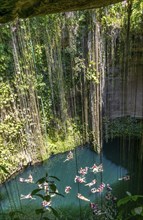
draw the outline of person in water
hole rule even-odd
[[[97,181],[95,180],[97,179],[93,179],[90,183],[85,184],[85,186],[89,186],[90,187],[94,185],[94,183],[95,185]]]
[[[65,162],[70,160],[73,159],[73,155],[72,151],[70,151],[67,156],[67,158],[63,161]]]
[[[118,180],[122,180],[126,181],[130,180],[130,176],[129,175],[125,175],[127,176],[124,176],[118,179]]]
[[[76,176],[74,180],[75,184],[77,182],[82,183],[86,183],[85,177]]]
[[[89,168],[87,167],[83,168],[81,167],[79,171],[77,172],[83,176],[87,174]]]
[[[51,205],[51,200],[49,201],[44,200],[43,202],[42,200],[42,206],[47,209],[49,209],[49,208]]]
[[[90,204],[90,208],[94,210],[97,206],[96,204],[91,202]]]
[[[94,193],[99,192],[98,189],[94,188],[92,188],[91,191],[91,193]]]
[[[35,199],[37,198],[33,198],[31,194],[30,193],[26,195],[21,194],[20,198],[21,200],[24,199]]]
[[[70,192],[71,188],[71,186],[66,186],[65,189],[65,193],[68,194]]]
[[[106,187],[108,191],[112,191],[112,189],[109,184],[106,184]]]
[[[77,196],[78,198],[85,201],[89,202],[91,201],[82,195],[83,194],[78,193]]]
[[[20,177],[19,180],[21,182],[29,183],[33,183],[33,177],[30,173],[27,179],[23,178]]]
[[[29,173],[28,179],[31,184],[33,181],[33,176],[30,174]]]
[[[91,210],[92,209],[94,216],[96,212],[97,212],[98,208],[97,204],[91,202],[90,205]]]
[[[46,194],[49,194],[49,186],[48,182],[44,182],[43,185],[44,190]]]

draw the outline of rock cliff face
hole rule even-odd
[[[10,0],[12,1],[6,0],[1,0],[0,3],[0,23],[5,23],[13,20],[18,17],[21,18],[25,18],[39,15],[43,15],[47,14],[54,13],[69,11],[82,10],[87,9],[91,9],[105,6],[119,2],[123,1],[121,0],[72,0]]]
[[[129,53],[128,67],[127,71],[122,65],[119,65],[115,67],[113,66],[109,68],[108,74],[105,80],[105,90],[104,94],[105,106],[105,113],[109,118],[114,119],[120,117],[124,117],[128,116],[137,118],[138,119],[142,119],[143,117],[143,36],[141,35],[137,36],[134,43],[132,43],[132,47]]]

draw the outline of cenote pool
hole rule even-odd
[[[97,188],[102,184],[100,183],[109,184],[113,188],[112,193],[117,199],[120,198],[126,194],[126,190],[134,194],[141,193],[142,189],[140,185],[138,187],[136,173],[138,168],[133,165],[131,166],[128,164],[134,164],[135,161],[132,160],[132,163],[127,162],[131,159],[129,156],[127,151],[126,154],[126,163],[124,163],[124,159],[121,154],[121,147],[119,141],[114,141],[104,145],[102,155],[98,155],[98,154],[91,150],[90,146],[78,147],[73,151],[73,159],[65,162],[64,161],[66,158],[68,152],[52,156],[49,160],[45,161],[41,164],[30,166],[25,170],[18,174],[18,175],[1,186],[0,187],[1,194],[0,213],[0,220],[6,220],[11,219],[8,214],[10,211],[17,210],[24,212],[27,215],[22,215],[20,219],[25,219],[29,220],[36,219],[43,219],[36,215],[34,210],[41,207],[42,198],[34,196],[35,199],[20,199],[21,195],[26,195],[32,192],[32,190],[37,189],[38,185],[36,184],[37,180],[43,177],[48,173],[48,175],[59,177],[60,181],[54,180],[58,190],[58,192],[64,195],[64,197],[57,195],[54,197],[52,197],[52,207],[59,211],[61,214],[61,219],[99,219],[92,216],[92,213],[89,207],[89,202],[84,201],[77,198],[77,194],[80,193],[87,198],[92,202],[98,203],[100,207],[104,204],[105,196],[107,190],[105,186],[103,192],[97,193],[91,193],[91,188],[95,187]],[[76,175],[80,175],[78,172],[82,166],[82,168],[86,167],[86,166],[91,168],[95,163],[98,165],[102,163],[103,165],[103,172],[96,173],[94,174],[90,168],[85,176],[86,180],[86,184],[90,182],[94,179],[98,182],[92,187],[85,186],[85,183],[75,183],[74,179]],[[28,183],[20,182],[18,178],[27,178],[32,173],[34,183]],[[130,175],[130,180],[126,181],[119,179],[126,175]],[[71,190],[70,193],[66,194],[65,189],[66,186],[71,186]],[[52,217],[48,219],[57,219]],[[74,211],[76,214],[73,216]]]

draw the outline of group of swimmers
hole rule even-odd
[[[87,166],[84,168],[81,167],[78,172],[80,175],[81,176],[77,175],[75,176],[74,181],[76,183],[85,183],[85,186],[91,187],[97,183],[97,181],[98,180],[94,179],[90,182],[88,183],[86,183],[86,178],[85,177],[86,174],[88,173],[89,169],[94,173],[103,172],[103,166],[102,164],[98,165],[95,164],[91,167],[87,167]],[[91,193],[102,192],[105,186],[104,182],[103,184],[102,182],[98,188],[93,188],[91,189]],[[89,202],[90,200],[81,194],[79,192],[77,195],[77,199],[78,198],[85,201]],[[67,155],[66,159],[63,161],[65,162],[70,160],[73,159],[73,154],[71,150]],[[66,186],[65,188],[65,192],[66,194],[70,193],[71,187],[72,186]],[[108,184],[107,187],[109,187],[108,185],[110,184]]]
[[[95,180],[94,178],[91,182],[87,183],[86,182],[86,180],[85,176],[88,172],[90,170],[94,173],[103,172],[103,166],[102,164],[98,165],[94,164],[92,167],[88,167],[82,168],[82,166],[78,172],[80,175],[81,176],[76,175],[74,179],[74,182],[77,183],[85,183],[85,186],[91,187],[95,185],[97,182],[96,178]],[[103,192],[103,190],[106,186],[107,192],[105,198],[105,199],[109,201],[109,200],[116,201],[117,198],[113,196],[112,195],[111,190],[112,192],[112,189],[109,184],[101,183],[98,188],[91,188],[91,193],[94,193],[99,192],[99,193]],[[94,214],[98,215],[102,214],[101,213],[96,204],[92,203],[89,199],[82,195],[83,194],[78,193],[77,196],[77,198],[83,200],[87,202],[90,202],[90,206],[93,211]],[[39,189],[43,189],[46,195],[49,195],[49,187],[49,183],[47,182],[42,183],[44,184],[38,184]],[[20,183],[21,182],[28,183],[33,183],[33,178],[31,174],[29,174],[28,178],[19,178]],[[42,207],[46,208],[48,210],[51,205],[51,200],[49,201],[44,200],[42,203]],[[21,194],[20,200],[21,199],[34,199],[31,194],[23,195]],[[67,156],[67,158],[63,161],[65,162],[70,160],[73,159],[73,155],[72,151],[70,151]],[[65,189],[65,193],[68,194],[69,194],[72,188],[70,187],[72,186],[66,186]],[[121,177],[119,180],[125,180],[125,181],[130,179],[130,176],[128,175]],[[54,193],[52,194],[50,194],[51,197],[55,196],[57,194]]]
[[[19,180],[20,182],[25,183],[35,183],[33,181],[33,177],[30,173],[28,177],[29,178],[24,178],[20,177]],[[26,195],[21,194],[20,197],[21,200],[26,199],[36,199],[34,198],[33,198],[31,194],[30,193]]]
[[[45,195],[50,195],[50,197],[53,197],[57,194],[54,192],[50,192],[50,189],[48,181],[43,182],[45,183],[39,184],[38,185],[39,189],[43,189],[45,193]],[[20,176],[19,180],[20,182],[25,183],[34,183],[33,181],[33,177],[30,173],[28,177],[29,178],[21,178]],[[32,200],[37,198],[33,198],[33,197],[30,193],[26,195],[21,194],[20,197],[21,200],[26,199],[30,199]],[[44,200],[41,204],[42,206],[43,207],[47,209],[49,209],[49,208],[51,205],[51,200],[49,201]],[[57,188],[56,191],[57,192],[58,192]]]

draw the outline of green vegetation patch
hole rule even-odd
[[[117,118],[112,120],[107,118],[108,117],[104,117],[103,124],[104,122],[104,136],[105,140],[107,140],[111,138],[120,137],[134,137],[141,138],[143,133],[143,125],[142,120],[139,120],[135,118],[127,117]]]

